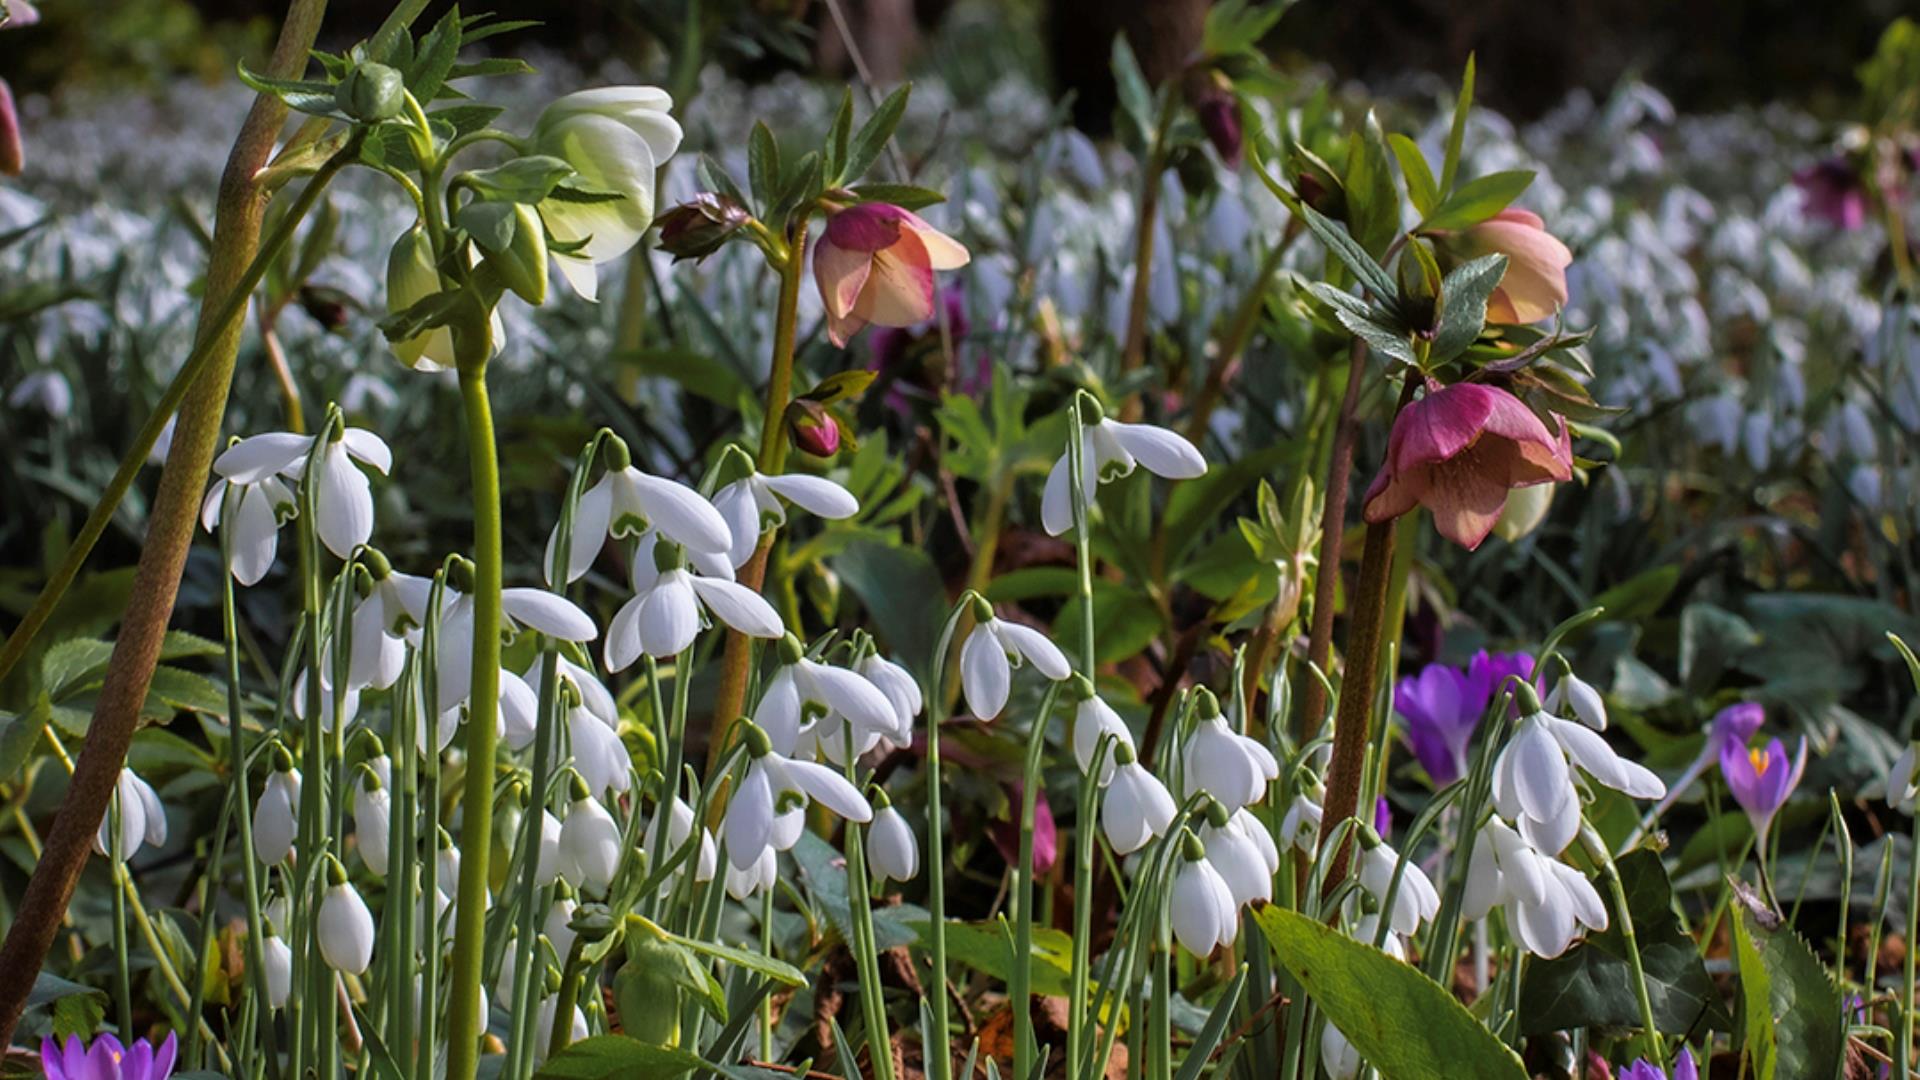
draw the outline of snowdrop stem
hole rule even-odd
[[[676,657],[674,665],[674,689],[664,745],[666,756],[662,779],[662,786],[656,810],[656,831],[646,850],[657,853],[655,861],[666,859],[672,849],[669,831],[674,803],[680,788],[684,757],[684,741],[690,695],[692,650],[690,646]],[[658,710],[658,670],[649,657],[648,672]],[[712,749],[716,761],[724,760],[722,745]],[[649,865],[649,874],[655,868]]]
[[[1032,955],[1033,905],[1033,852],[1038,796],[1043,785],[1042,764],[1048,728],[1061,683],[1051,681],[1029,733],[1024,763],[1020,809],[1018,855],[1013,871],[1012,905],[1014,909],[1014,956],[1023,961]],[[1030,963],[1020,962],[1013,965],[1009,991],[1014,1026],[1015,1076],[1030,1077],[1035,1050],[1030,995]]]
[[[1069,432],[1068,447],[1072,508],[1076,547],[1077,577],[1077,592],[1080,608],[1084,673],[1090,681],[1096,677],[1095,623],[1092,602],[1092,594],[1089,508],[1085,496],[1088,490],[1084,438],[1085,423],[1083,399],[1092,400],[1084,390],[1076,393],[1073,406],[1069,413]]]
[[[1074,933],[1071,959],[1066,1064],[1069,1079],[1081,1076],[1090,1033],[1097,1021],[1088,1008],[1093,882],[1097,831],[1096,821],[1102,788],[1096,780],[1103,772],[1110,757],[1114,736],[1104,732],[1098,739],[1081,787],[1074,827],[1075,849],[1074,880]]]
[[[1666,1062],[1664,1049],[1653,1011],[1644,968],[1626,892],[1609,847],[1594,828],[1583,819],[1579,836],[1581,844],[1588,856],[1601,867],[1615,910],[1614,915],[1625,946],[1646,1041],[1653,1060],[1664,1067]]]
[[[456,326],[455,338],[461,350],[459,376],[466,421],[474,519],[473,570],[472,687],[465,737],[466,770],[460,843],[460,863],[448,1013],[448,1080],[472,1080],[477,1068],[482,1022],[479,1007],[492,824],[500,661],[503,545],[498,457],[486,378],[486,357],[491,348],[485,333],[463,335]]]
[[[932,991],[927,995],[932,1032],[923,1032],[923,1039],[931,1038],[933,1048],[927,1056],[930,1080],[951,1080],[952,1063],[946,978],[944,822],[942,808],[941,723],[945,713],[944,680],[960,620],[967,616],[978,593],[968,590],[959,597],[944,623],[928,668],[928,685],[923,696],[928,705],[926,767],[927,780],[928,902],[932,940],[930,951]]]
[[[1920,933],[1920,856],[1910,856],[1910,871],[1907,904],[1906,940],[1909,944],[1904,961],[1903,992],[1901,998],[1901,1040],[1899,1046],[1900,1080],[1907,1080],[1912,1076],[1911,1055],[1915,1025],[1916,951],[1912,944]],[[1920,814],[1915,814],[1910,827],[1911,852],[1920,853]]]
[[[319,553],[317,497],[319,450],[333,434],[335,416],[329,416],[316,435],[296,495],[301,506],[297,519],[298,563],[301,582],[305,681],[303,709],[306,722],[300,740],[302,782],[295,848],[301,869],[319,863],[327,834],[323,829],[325,781],[322,675],[324,648],[324,620]],[[299,1075],[306,1066],[319,1062],[329,1041],[321,1029],[321,1015],[333,1013],[318,1004],[330,998],[331,970],[320,960],[314,914],[317,907],[312,889],[292,887],[295,951],[294,971],[305,974],[305,986],[296,985],[288,1002],[288,1015],[297,1019],[297,1036],[294,1042],[292,1074]]]
[[[872,923],[871,890],[865,860],[864,830],[856,823],[848,821],[844,831],[844,855],[847,866],[849,907],[854,939],[848,944],[854,956],[869,1059],[869,1071],[876,1080],[893,1080],[893,1054],[877,960],[878,951]],[[858,789],[855,755],[849,752],[845,766],[846,779]],[[848,748],[856,745],[851,725],[846,723],[844,737]]]
[[[539,922],[539,855],[543,825],[548,806],[555,737],[559,717],[558,656],[552,642],[548,641],[541,660],[541,691],[539,696],[529,801],[524,814],[519,842],[522,863],[517,934],[510,947],[514,950],[514,976],[510,1004],[515,1022],[515,1037],[510,1044],[507,1076],[518,1079],[530,1064],[536,1014],[532,993]],[[555,547],[563,559],[570,548],[568,529],[572,501],[562,515],[562,534]],[[562,580],[562,573],[555,573],[554,580]]]
[[[583,936],[576,936],[564,960],[564,972],[554,1014],[551,1031],[546,1035],[548,1042],[548,1056],[558,1053],[569,1044],[572,1033],[572,1018],[579,999],[579,992],[584,973],[584,949],[587,943]]]
[[[112,891],[112,907],[113,915],[112,938],[116,962],[114,983],[118,1030],[123,1043],[131,1044],[135,1036],[133,1027],[127,926],[128,918],[125,891],[119,885],[126,877],[124,856],[121,800],[117,788],[109,809],[110,853],[112,873],[116,887]]]

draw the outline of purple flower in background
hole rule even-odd
[[[1823,221],[1845,230],[1854,230],[1863,226],[1867,212],[1866,190],[1859,174],[1845,158],[1836,157],[1819,161],[1796,172],[1792,180],[1802,195],[1802,210],[1808,217]]]
[[[939,290],[958,371],[947,370],[938,317],[907,327],[881,327],[869,335],[872,355],[868,368],[879,373],[885,384],[886,406],[901,414],[910,414],[914,398],[937,401],[942,391],[949,389],[959,395],[977,397],[985,392],[991,381],[991,364],[984,350],[964,348],[970,330],[964,286],[956,282]]]
[[[1373,825],[1376,833],[1384,839],[1391,834],[1393,820],[1391,807],[1389,802],[1385,796],[1378,796],[1376,800]]]
[[[1720,766],[1728,787],[1753,824],[1758,843],[1763,845],[1772,819],[1800,781],[1806,762],[1806,739],[1802,736],[1795,758],[1790,762],[1779,738],[1772,739],[1764,749],[1746,746],[1754,728],[1745,726],[1745,715],[1737,728],[1731,720],[1723,733],[1717,718],[1715,730],[1719,743]]]
[[[1058,832],[1046,792],[1043,788],[1037,792],[1032,853],[1032,870],[1036,876],[1046,875],[1052,869],[1058,855]],[[1019,849],[1019,817],[1024,788],[1020,780],[1015,780],[1004,783],[1004,790],[1009,801],[1011,818],[995,819],[988,824],[989,837],[1009,867],[1017,862]]]
[[[129,1050],[113,1034],[101,1034],[95,1038],[90,1049],[83,1046],[78,1036],[69,1035],[63,1046],[43,1037],[41,1049],[41,1066],[47,1080],[166,1080],[171,1075],[177,1052],[176,1038],[171,1032],[157,1050],[144,1038],[135,1041]]]
[[[1719,752],[1729,741],[1743,748],[1764,723],[1764,710],[1758,703],[1742,702],[1723,708],[1713,719],[1709,746],[1712,752]]]
[[[1616,1074],[1616,1080],[1669,1080],[1669,1074],[1658,1066],[1644,1059],[1639,1059]],[[1674,1062],[1670,1080],[1698,1080],[1698,1069],[1689,1049],[1683,1047]]]
[[[1525,653],[1493,654],[1481,651],[1474,656],[1465,670],[1442,664],[1429,664],[1417,675],[1401,679],[1395,689],[1394,707],[1406,721],[1408,741],[1421,764],[1437,787],[1452,783],[1467,772],[1466,754],[1472,735],[1502,682],[1510,675],[1530,678],[1534,659]]]

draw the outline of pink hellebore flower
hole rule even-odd
[[[1433,513],[1438,532],[1469,550],[1477,548],[1498,521],[1511,488],[1570,480],[1572,473],[1571,443],[1563,420],[1556,435],[1512,393],[1485,384],[1460,383],[1431,391],[1399,413],[1392,430],[1387,459],[1367,492],[1364,515],[1369,522],[1385,522],[1423,504]]]
[[[24,152],[17,112],[9,86],[4,79],[0,79],[0,176],[20,176],[24,167]]]
[[[896,327],[911,326],[932,317],[934,310],[934,270],[952,270],[969,263],[969,251],[913,213],[891,204],[863,203],[832,214],[814,251],[813,270],[828,317],[828,337],[840,347],[868,323]]]
[[[1859,229],[1865,222],[1868,207],[1866,189],[1858,172],[1845,157],[1836,157],[1818,161],[1795,172],[1792,178],[1802,197],[1802,212],[1809,218],[1822,221],[1847,231]]]
[[[1508,207],[1482,223],[1463,229],[1446,242],[1450,252],[1464,261],[1495,253],[1507,255],[1509,261],[1503,279],[1488,301],[1486,322],[1500,324],[1532,324],[1552,317],[1568,300],[1566,269],[1573,259],[1566,245],[1546,231],[1541,217],[1528,211]]]

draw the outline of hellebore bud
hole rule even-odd
[[[1243,129],[1239,105],[1230,82],[1224,74],[1214,70],[1190,96],[1200,124],[1222,161],[1232,166],[1239,161],[1243,142]]]
[[[339,289],[322,285],[304,285],[299,290],[297,296],[302,309],[327,331],[336,332],[344,329],[348,323],[355,303],[350,295]]]
[[[349,116],[362,122],[375,123],[391,119],[399,114],[405,104],[405,85],[401,73],[391,66],[366,60],[356,65],[335,88],[335,100],[340,109]]]
[[[752,218],[747,209],[733,198],[713,193],[701,193],[691,200],[674,207],[657,219],[660,230],[659,247],[675,256],[676,261],[703,258],[715,252]]]
[[[841,449],[841,431],[838,421],[828,409],[817,401],[801,398],[793,401],[787,409],[786,418],[789,434],[795,446],[809,454],[821,457],[833,457]]]
[[[462,208],[458,214],[458,223],[469,232],[484,254],[485,260],[498,273],[503,284],[527,302],[537,306],[545,301],[548,281],[548,253],[544,226],[534,207],[515,202],[477,201]]]

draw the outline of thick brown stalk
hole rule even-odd
[[[24,973],[37,972],[49,949],[114,790],[160,653],[219,435],[244,320],[223,324],[211,317],[213,298],[225,298],[242,280],[259,244],[266,202],[254,177],[267,163],[287,110],[275,97],[258,96],[231,151],[220,185],[214,240],[207,273],[201,335],[216,335],[214,358],[182,404],[170,453],[163,470],[131,593],[86,739],[62,805],[47,835],[44,852],[17,907],[17,917],[0,948],[0,970],[15,974],[0,980],[0,1047],[8,1045],[34,980]],[[295,77],[304,69],[325,11],[326,0],[292,0],[268,70],[275,77]]]
[[[1320,840],[1323,845],[1336,825],[1354,814],[1357,806],[1367,748],[1371,735],[1372,709],[1397,522],[1391,520],[1368,525],[1357,593],[1351,611],[1345,654],[1346,664],[1338,706]],[[1342,845],[1327,879],[1330,885],[1343,879],[1348,859],[1346,844]]]
[[[1366,365],[1367,347],[1356,337],[1350,347],[1347,381],[1337,418],[1325,484],[1318,563],[1315,574],[1311,627],[1307,657],[1309,663],[1331,677],[1330,660],[1335,606],[1334,597],[1340,571],[1340,560],[1352,463],[1357,403]],[[1301,743],[1318,735],[1327,709],[1327,693],[1320,680],[1310,675],[1304,678],[1297,723]]]

